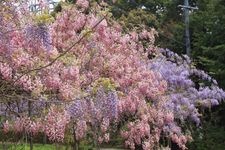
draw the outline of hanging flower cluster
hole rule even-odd
[[[7,83],[3,87],[8,89],[0,91],[0,95],[7,95],[7,91],[15,90],[16,96],[21,95],[20,102],[14,97],[7,101],[3,101],[0,107],[0,114],[7,119],[3,126],[3,130],[6,134],[10,130],[35,134],[39,132],[45,133],[52,142],[63,142],[67,128],[72,129],[75,138],[80,141],[91,134],[94,140],[100,143],[110,141],[111,134],[115,129],[120,132],[126,147],[133,150],[140,147],[146,150],[155,149],[160,143],[160,139],[165,138],[174,142],[182,149],[186,149],[186,143],[192,138],[182,129],[182,124],[191,119],[198,127],[200,123],[200,115],[199,107],[208,108],[219,104],[225,97],[225,92],[217,86],[217,82],[204,72],[197,70],[186,56],[182,57],[168,50],[161,49],[153,45],[157,34],[154,29],[124,33],[119,24],[111,19],[108,12],[101,7],[86,0],[77,0],[75,5],[65,5],[52,23],[42,24],[34,22],[31,15],[21,13],[20,8],[14,11],[16,19],[11,19],[7,22],[7,16],[1,15],[7,12],[0,11],[0,82]],[[32,105],[41,109],[32,109],[26,101],[34,101]],[[198,78],[199,89],[193,78]],[[149,58],[153,53],[155,57]],[[211,86],[206,86],[206,81]],[[36,117],[31,119],[31,114]],[[44,104],[42,97],[46,100]]]

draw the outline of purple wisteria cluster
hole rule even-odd
[[[179,119],[184,122],[186,119],[190,119],[198,125],[200,124],[200,115],[199,108],[209,108],[213,106],[218,105],[225,97],[225,92],[217,86],[217,82],[205,72],[201,70],[196,69],[192,64],[190,59],[186,56],[180,56],[173,52],[167,49],[161,49],[161,53],[160,53],[149,63],[149,67],[154,70],[160,72],[163,77],[168,83],[168,90],[165,96],[167,98],[167,102],[165,107],[174,113],[175,118]],[[208,81],[210,85],[205,84]],[[198,78],[195,83],[195,78]]]
[[[28,101],[22,100],[15,100],[5,103],[0,103],[0,115],[7,119],[8,118],[13,118],[26,116],[29,113],[30,116],[40,116],[42,112],[45,108],[47,104],[46,103],[45,101],[39,100],[35,100],[31,101],[27,100]]]
[[[48,27],[46,25],[42,24],[37,24],[39,25],[30,25],[26,27],[24,32],[25,32],[26,39],[29,39],[28,43],[29,43],[31,48],[39,48],[37,47],[33,47],[37,44],[41,44],[48,50],[51,50],[51,39]],[[34,44],[35,42],[36,44]]]
[[[107,141],[108,138],[103,138],[109,136],[107,132],[108,128],[109,130],[110,123],[117,120],[118,116],[118,105],[119,101],[118,96],[116,91],[107,91],[103,88],[101,86],[93,96],[93,92],[91,95],[92,96],[88,96],[79,100],[74,101],[67,109],[72,120],[76,121],[75,128],[76,136],[77,140],[84,138],[86,134],[87,129],[86,129],[88,124],[94,129],[95,129],[97,133],[98,131],[102,133],[98,138],[100,143],[104,141]],[[100,127],[99,129],[97,128]]]
[[[96,93],[94,97],[89,96],[79,100],[74,101],[68,108],[68,110],[72,118],[83,119],[92,118],[99,119],[103,118],[116,119],[118,116],[118,104],[119,100],[116,91],[105,91],[105,89],[103,88],[99,88]]]

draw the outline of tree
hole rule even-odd
[[[200,11],[195,12],[192,17],[192,21],[193,41],[193,54],[194,58],[196,58],[200,66],[204,69],[209,71],[214,76],[219,80],[222,87],[225,87],[225,85],[223,81],[224,71],[224,54],[224,34],[220,34],[224,32],[224,27],[225,21],[223,13],[225,9],[225,5],[224,4],[221,0],[216,0],[218,1],[207,1],[207,3],[204,1],[198,1],[197,6],[198,4],[199,10]],[[196,22],[201,22],[199,23]]]
[[[119,24],[111,18],[105,6],[94,2],[90,3],[86,0],[78,0],[75,5],[62,4],[62,11],[56,15],[55,20],[37,15],[27,14],[20,14],[21,10],[14,9],[17,19],[8,20],[6,15],[2,27],[7,32],[2,32],[5,38],[1,38],[0,64],[1,82],[5,83],[1,95],[9,98],[1,104],[4,120],[2,132],[6,133],[10,131],[17,133],[25,133],[34,136],[39,132],[44,132],[52,142],[63,142],[67,131],[74,139],[74,143],[90,137],[97,148],[103,142],[109,142],[112,132],[119,132],[127,148],[134,149],[152,149],[159,148],[159,144],[163,145],[160,140],[166,139],[175,143],[182,149],[186,149],[186,143],[192,138],[185,125],[195,124],[198,128],[200,124],[200,117],[201,111],[197,108],[205,109],[218,105],[225,97],[225,92],[219,88],[216,81],[204,72],[196,69],[187,56],[180,56],[171,51],[154,46],[156,31],[152,29],[148,30],[143,27],[126,33]],[[193,76],[199,79],[200,88],[196,88],[195,83],[192,79]],[[15,8],[14,3],[8,8]],[[39,109],[29,109],[33,106]]]
[[[194,7],[196,6],[200,9],[196,11],[191,11],[190,16],[191,21],[190,29],[191,33],[192,53],[192,58],[198,67],[206,71],[211,75],[218,80],[220,85],[224,88],[224,78],[223,80],[224,72],[224,34],[220,34],[224,32],[224,2],[220,0],[213,1],[195,0],[189,0],[190,5]],[[126,26],[130,27],[142,23],[149,25],[148,20],[144,20],[138,21],[138,16],[154,16],[153,22],[157,21],[157,24],[154,24],[158,31],[159,35],[156,43],[162,47],[166,47],[180,54],[185,52],[184,49],[184,34],[183,13],[182,9],[176,7],[184,2],[182,1],[163,1],[165,2],[157,1],[118,1],[118,3],[114,4],[112,12],[116,18],[121,18],[122,22],[124,20]],[[213,124],[217,125],[223,125],[225,120],[223,116],[224,106],[214,108],[210,114],[219,114],[217,116],[220,120],[213,118],[207,122],[204,121],[204,127],[208,123],[210,128],[212,120]],[[203,135],[211,137],[213,133],[205,132],[209,135]],[[140,13],[139,15],[135,14],[136,11]],[[117,14],[123,14],[122,17]],[[217,120],[216,124],[215,124],[214,120]],[[216,144],[221,145],[221,142]],[[222,128],[223,126],[219,127]]]

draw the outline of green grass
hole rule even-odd
[[[18,145],[14,144],[6,144],[7,150],[28,150],[30,149],[29,144],[22,144]],[[38,144],[34,144],[33,146],[33,150],[55,150],[56,148],[56,146],[55,145],[45,144],[46,145]],[[3,150],[3,145],[1,145],[1,149]],[[65,149],[62,147],[61,145],[62,149]]]
[[[68,145],[68,149],[66,149],[66,146],[64,145],[48,144],[42,145],[44,144],[34,144],[33,146],[33,150],[72,150],[71,149],[70,145],[69,147]],[[18,145],[12,144],[5,144],[5,147],[7,147],[7,150],[30,150],[29,144],[22,144]],[[92,148],[89,146],[82,146],[78,149],[81,150],[88,150]],[[3,150],[3,144],[0,145],[0,150]]]

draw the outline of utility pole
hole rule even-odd
[[[184,5],[178,5],[178,7],[180,7],[184,9],[184,14],[185,30],[185,43],[186,49],[186,53],[190,58],[191,52],[190,38],[189,25],[189,12],[190,10],[194,10],[198,9],[197,7],[193,7],[189,6],[189,2],[188,0],[184,0]]]

